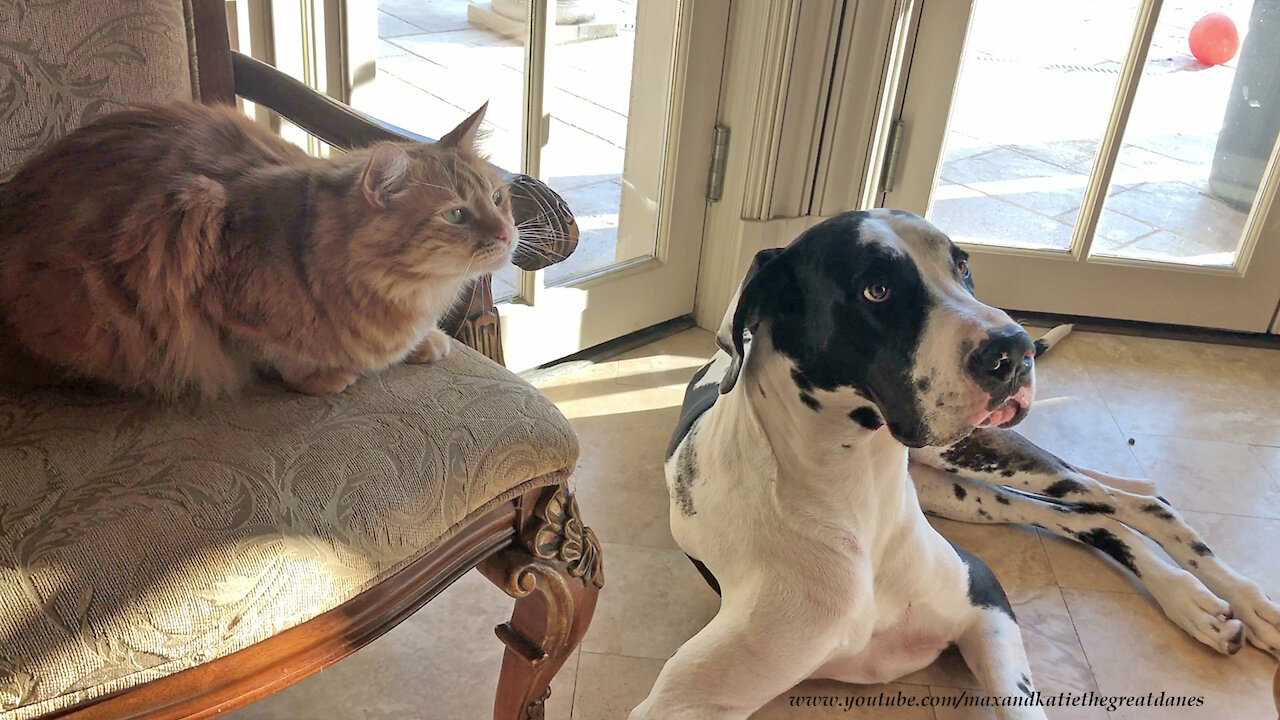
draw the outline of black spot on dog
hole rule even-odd
[[[791,377],[793,381],[799,388],[802,392],[811,393],[814,389],[814,384],[797,368],[792,368],[791,373]]]
[[[1019,690],[1024,693],[1028,697],[1033,697],[1033,692],[1032,692],[1030,679],[1026,674],[1022,674],[1020,679],[1016,684]]]
[[[1044,489],[1044,494],[1050,497],[1059,498],[1071,493],[1081,492],[1084,488],[1082,484],[1074,480],[1064,478],[1053,483]]]
[[[1017,473],[1047,474],[1060,473],[1067,470],[1065,463],[1051,454],[1044,451],[1017,434],[1006,430],[979,428],[944,451],[941,456],[946,462],[964,469],[1010,477]]]
[[[696,381],[704,376],[710,363],[696,374],[686,390],[678,421],[668,446],[665,459],[670,459],[675,453],[681,442],[690,431],[697,420],[708,410],[712,407],[720,395],[718,384],[714,382],[698,386]]]
[[[1094,502],[1082,502],[1075,503],[1070,506],[1072,512],[1080,514],[1114,514],[1115,510],[1114,506],[1106,503]]]
[[[953,485],[953,489],[955,496],[958,500],[963,500],[967,497],[967,492],[963,486],[957,483]]]
[[[1188,565],[1193,568],[1197,568],[1200,566],[1199,565],[1198,561],[1194,559],[1190,559],[1189,561],[1188,559]]]
[[[1149,503],[1141,506],[1141,511],[1152,514],[1164,520],[1172,520],[1174,516],[1166,507],[1158,503]]]
[[[1196,542],[1190,546],[1193,552],[1202,557],[1212,556],[1214,554],[1209,547],[1202,542]]]
[[[992,515],[984,509],[979,509],[977,514],[981,517],[988,520],[992,519]]]
[[[800,400],[808,407],[815,412],[820,411],[822,406],[820,402],[811,394],[805,391],[800,391],[799,396]]]
[[[1062,532],[1070,536],[1074,537],[1077,535],[1076,531],[1069,527],[1065,525],[1059,524],[1058,526]]]
[[[1005,594],[994,574],[985,562],[948,540],[960,558],[967,566],[969,574],[968,598],[975,607],[993,608],[1005,613],[1016,622],[1016,618]]]
[[[697,470],[696,452],[694,446],[695,434],[691,433],[681,447],[679,453],[673,487],[676,502],[683,515],[688,516],[696,514],[691,493],[691,486]]]
[[[711,588],[717,595],[721,595],[721,589],[717,580],[705,565],[701,561],[686,554],[689,559],[695,566],[698,571]]]
[[[1006,496],[1002,494],[998,494],[994,497],[998,503],[1005,505],[1011,505],[1010,499]]]
[[[1131,551],[1128,545],[1106,528],[1096,528],[1091,530],[1075,534],[1078,540],[1099,550],[1111,557],[1138,577],[1142,575],[1137,568]]]
[[[848,443],[840,445],[845,449],[850,449],[852,448],[852,444],[846,444]]]
[[[982,498],[978,496],[975,496],[975,500],[978,505],[982,504]]]
[[[883,422],[878,413],[873,407],[866,406],[856,408],[849,413],[849,417],[859,425],[868,430],[874,431],[882,427]]]
[[[921,392],[927,392],[931,386],[931,382],[930,378],[926,377],[920,377],[916,382],[916,388]]]
[[[944,407],[945,403],[944,398],[940,397],[935,401],[935,407],[940,408]]]

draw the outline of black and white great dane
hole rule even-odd
[[[1114,477],[1069,465],[1010,430],[1030,409],[1034,388],[1034,356],[1064,332],[1052,333],[1037,345],[1007,314],[976,300],[966,254],[930,223],[906,211],[878,210],[843,213],[809,229],[787,247],[758,252],[716,335],[721,349],[691,380],[665,465],[673,536],[722,598],[719,613],[668,660],[648,698],[631,712],[631,720],[720,720],[743,718],[805,678],[829,678],[855,683],[886,683],[930,664],[953,643],[990,696],[1031,696],[1031,673],[1013,612],[996,578],[982,561],[944,539],[925,519],[925,512],[960,521],[1031,524],[1093,546],[1141,578],[1169,617],[1198,640],[1224,653],[1236,653],[1245,638],[1274,654],[1280,645],[1280,609],[1257,585],[1226,567],[1148,481]],[[1016,706],[997,710],[1002,719],[1045,718],[1042,707]],[[1141,536],[1156,541],[1182,569],[1164,562]]]

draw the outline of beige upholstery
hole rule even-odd
[[[275,385],[255,386],[246,396],[199,407],[166,407],[152,402],[55,391],[0,391],[0,720],[29,718],[223,656],[333,608],[437,545],[463,523],[531,486],[563,482],[577,461],[577,441],[565,418],[530,385],[470,349],[455,343],[455,350],[437,366],[397,366],[334,397],[307,397]]]
[[[22,162],[52,141],[98,115],[133,104],[193,98],[194,56],[188,0],[0,0],[0,182],[12,176]]]

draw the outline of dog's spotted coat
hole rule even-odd
[[[1035,344],[1003,313],[975,301],[966,255],[931,225],[908,212],[873,211],[842,214],[807,231],[788,248],[760,252],[717,334],[722,350],[693,376],[667,455],[673,536],[723,600],[719,614],[668,661],[648,699],[633,711],[631,720],[744,719],[771,698],[809,676],[885,683],[930,663],[944,647],[955,643],[989,695],[1030,695],[1035,692],[1013,612],[989,567],[932,531],[921,511],[961,521],[1030,524],[1095,547],[1141,578],[1173,621],[1219,652],[1236,652],[1245,638],[1273,652],[1280,643],[1280,609],[1253,583],[1226,568],[1148,481],[1116,478],[1069,465],[1006,428],[1022,419],[1030,403],[1034,357],[1067,332],[1057,329]],[[1044,718],[1040,707],[1000,708],[1001,720]],[[1158,542],[1183,569],[1162,562],[1138,534]]]

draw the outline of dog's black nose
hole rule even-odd
[[[972,354],[969,360],[969,372],[984,388],[1007,386],[1029,371],[1035,353],[1033,341],[1021,327],[1015,325],[992,331]]]

